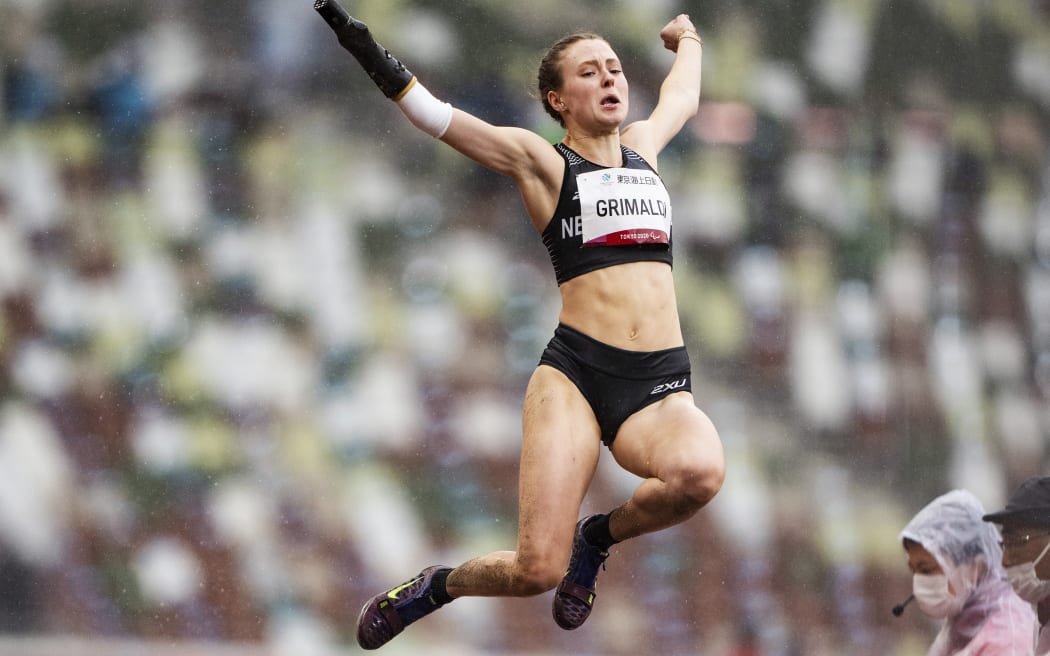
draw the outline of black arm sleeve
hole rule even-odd
[[[340,44],[355,57],[361,66],[384,94],[388,98],[396,100],[411,86],[414,76],[402,63],[395,58],[373,38],[366,24],[352,17],[334,0],[315,0],[314,9],[322,16],[335,33]]]

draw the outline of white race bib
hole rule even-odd
[[[654,243],[668,244],[671,227],[671,207],[668,193],[658,175],[651,171],[642,169],[610,168],[577,175],[582,222],[582,237],[584,246],[603,245],[628,245]]]

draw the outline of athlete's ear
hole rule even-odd
[[[563,101],[558,96],[557,92],[552,90],[548,91],[547,98],[548,103],[557,111],[564,111],[566,107]]]

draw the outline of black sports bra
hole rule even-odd
[[[560,195],[553,217],[542,232],[542,240],[548,250],[558,284],[594,270],[635,261],[658,261],[672,265],[671,232],[671,209],[666,190],[658,174],[640,155],[622,145],[623,165],[619,168],[604,167],[585,159],[564,144],[559,143],[553,145],[566,162]]]

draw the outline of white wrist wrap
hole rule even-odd
[[[448,103],[437,100],[417,79],[410,86],[396,102],[398,106],[413,125],[434,138],[440,138],[446,131],[451,121],[452,115],[452,106]]]

